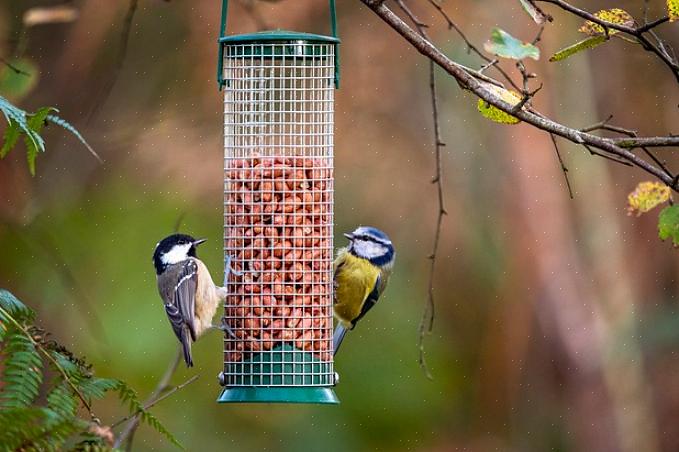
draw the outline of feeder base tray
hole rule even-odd
[[[217,401],[219,403],[291,403],[314,404],[340,404],[339,400],[332,389],[327,387],[232,387],[224,389]]]

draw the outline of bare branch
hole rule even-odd
[[[603,27],[608,35],[608,29],[612,29],[620,31],[636,38],[645,50],[655,54],[672,72],[678,83],[679,81],[679,65],[676,60],[671,57],[663,47],[661,43],[659,46],[653,44],[644,34],[668,20],[659,20],[637,27],[621,24],[614,23],[603,20],[592,13],[574,6],[562,0],[535,0],[555,5],[564,10]]]
[[[572,189],[568,175],[568,169],[564,163],[557,144],[556,137],[550,133],[550,137],[554,146],[555,151],[562,170],[567,187],[570,199],[574,199],[574,195]]]
[[[431,96],[435,152],[435,176],[432,182],[436,184],[437,192],[438,207],[434,238],[433,248],[429,257],[430,262],[427,300],[418,329],[419,333],[418,347],[419,353],[418,360],[420,367],[428,379],[433,379],[432,375],[426,362],[424,341],[426,336],[432,332],[435,316],[435,306],[434,283],[438,251],[442,228],[443,218],[446,213],[443,188],[442,149],[445,145],[442,139],[439,117],[439,105],[434,61],[429,60],[429,84]],[[420,21],[402,0],[395,0],[398,5],[416,26],[420,35],[427,39],[426,24]]]
[[[673,180],[663,170],[651,164],[624,147],[617,144],[613,139],[601,137],[591,134],[582,132],[554,121],[547,117],[531,109],[523,109],[513,114],[514,106],[502,99],[499,95],[463,69],[443,53],[428,40],[412,29],[395,14],[381,0],[360,0],[426,57],[436,62],[442,69],[455,78],[459,86],[471,92],[488,103],[505,112],[513,115],[519,119],[537,128],[557,135],[578,144],[582,144],[598,149],[636,166],[654,176],[669,185]]]
[[[611,140],[613,143],[622,148],[633,148],[645,146],[646,147],[674,147],[679,146],[679,136],[669,135],[671,136],[642,137],[632,138],[619,138]]]
[[[30,76],[30,73],[24,71],[20,69],[8,61],[7,59],[0,57],[0,63],[4,64],[5,66],[14,72],[19,75],[26,76]]]
[[[634,130],[629,129],[619,126],[615,126],[608,123],[614,117],[611,114],[607,119],[581,130],[584,131],[605,130],[625,135],[634,138],[638,137],[638,133]],[[644,153],[650,158],[669,176],[675,180],[675,178],[667,167],[665,162],[661,161],[645,146],[640,146]]]

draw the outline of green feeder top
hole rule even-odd
[[[249,48],[245,47],[238,50],[237,57],[266,57],[275,58],[287,56],[305,56],[320,57],[327,56],[322,53],[321,49],[313,44],[332,44],[335,49],[335,87],[339,88],[339,46],[340,40],[337,36],[337,26],[335,6],[335,0],[329,0],[332,37],[328,36],[310,33],[282,30],[264,31],[260,32],[226,36],[226,26],[228,11],[228,0],[223,0],[220,30],[217,75],[217,79],[220,90],[225,86],[226,82],[223,77],[224,49],[227,45],[250,44],[263,44],[259,47],[255,46]],[[267,46],[265,45],[265,44],[283,44],[283,46]]]
[[[229,44],[272,43],[270,42],[284,43],[289,42],[294,43],[298,41],[304,41],[304,43],[315,44],[331,43],[334,44],[341,42],[339,38],[330,36],[285,30],[263,31],[254,33],[224,36],[220,37],[219,42]]]

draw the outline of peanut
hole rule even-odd
[[[225,314],[237,337],[226,339],[225,359],[229,362],[237,362],[249,358],[252,353],[266,353],[278,348],[284,342],[289,342],[299,349],[307,351],[324,361],[331,362],[332,290],[332,172],[330,159],[276,156],[269,157],[255,156],[251,158],[228,159],[225,174],[225,216],[226,252],[233,256],[232,267],[243,275],[231,274]]]

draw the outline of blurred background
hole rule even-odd
[[[476,101],[439,70],[446,210],[435,281],[436,321],[425,347],[433,381],[428,380],[418,365],[418,327],[427,292],[429,260],[437,211],[427,62],[357,0],[338,3],[343,82],[336,94],[336,244],[345,243],[341,233],[359,224],[371,224],[389,232],[398,251],[397,269],[382,301],[350,336],[337,360],[339,406],[217,406],[222,339],[216,333],[194,346],[195,368],[175,374],[174,385],[199,372],[201,379],[154,407],[155,414],[191,450],[334,450],[679,451],[679,313],[677,309],[677,251],[656,237],[656,211],[639,218],[625,215],[626,194],[649,175],[590,155],[583,149],[560,142],[575,194],[571,201],[549,136],[524,125],[504,126],[487,121],[476,112]],[[121,378],[148,396],[175,353],[176,344],[157,295],[151,254],[157,241],[182,221],[182,230],[210,238],[200,255],[213,270],[221,267],[223,144],[222,98],[215,79],[220,1],[140,0],[123,62],[119,57],[128,1],[83,0],[65,3],[78,11],[75,20],[25,27],[21,18],[29,7],[62,5],[62,1],[0,0],[0,56],[21,58],[32,74],[30,82],[19,83],[2,67],[0,93],[29,111],[45,105],[59,107],[61,116],[76,126],[106,162],[100,165],[72,136],[51,126],[46,132],[47,152],[38,156],[36,177],[30,177],[21,147],[0,162],[0,283],[37,311],[39,322],[60,341],[92,362],[98,375]],[[545,85],[535,100],[536,108],[565,123],[580,128],[615,114],[614,123],[648,134],[677,132],[679,93],[672,75],[639,47],[617,40],[559,63],[547,63],[548,55],[580,39],[578,20],[546,7],[555,17],[539,43],[544,58],[526,63]],[[267,26],[328,34],[327,2],[317,0],[284,0],[276,3],[231,1],[229,33],[249,32]],[[516,0],[443,1],[443,7],[479,46],[496,26],[528,42],[538,30]],[[476,68],[482,64],[424,0],[408,2],[430,28],[431,37],[455,60]],[[169,450],[172,446],[149,428],[140,427],[134,450]],[[643,1],[579,2],[590,9],[621,7],[640,18]],[[95,407],[104,422],[121,416],[114,400]],[[679,45],[678,27],[666,23],[659,32],[672,43]],[[651,0],[651,18],[664,15],[664,2]],[[676,172],[679,160],[661,154]]]

